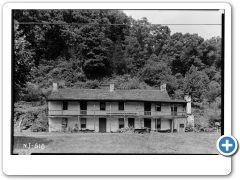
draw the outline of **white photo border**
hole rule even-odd
[[[231,135],[231,6],[226,3],[8,3],[3,6],[3,105],[3,155],[3,172],[7,175],[228,175],[231,171],[231,157],[225,157],[221,155],[83,155],[71,156],[58,155],[20,156],[10,155],[11,149],[11,97],[11,47],[12,23],[11,14],[12,9],[127,9],[214,9],[225,9],[225,37],[224,88],[224,135]]]

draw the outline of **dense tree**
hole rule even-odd
[[[183,90],[184,94],[190,94],[192,97],[193,101],[202,101],[203,99],[203,94],[206,92],[208,85],[210,82],[208,77],[204,71],[199,71],[193,64],[190,69],[186,74],[183,83]]]
[[[26,39],[25,35],[24,35],[22,30],[19,30],[19,26],[17,21],[14,21],[14,82],[15,96],[16,100],[20,99],[20,97],[19,97],[22,93],[22,89],[24,88],[26,83],[29,79],[30,72],[33,66],[34,61],[33,56],[34,56],[34,52],[30,49],[30,45],[31,45]]]
[[[180,73],[183,75],[188,71],[192,65],[199,68],[203,68],[204,65],[201,60],[201,52],[199,48],[199,47],[204,40],[196,34],[192,35],[188,33],[183,35],[181,33],[177,33],[172,35],[170,40],[163,46],[163,49],[160,54],[162,58],[164,58],[168,59],[168,62],[172,69],[173,74]]]
[[[209,83],[208,87],[208,91],[206,91],[205,96],[209,103],[211,103],[215,102],[216,98],[220,96],[221,94],[221,87],[218,82],[214,81],[210,82],[212,83]]]
[[[221,38],[219,37],[214,37],[210,39],[205,41],[201,44],[199,48],[201,49],[202,57],[201,55],[202,63],[203,63],[208,67],[212,66],[212,65],[218,69],[221,67]]]
[[[29,88],[21,93],[27,92],[31,89],[29,83],[39,86],[40,90],[48,92],[48,89],[53,82],[57,82],[63,87],[70,87],[75,86],[83,88],[100,88],[99,83],[104,81],[104,78],[128,77],[126,83],[119,81],[125,85],[118,85],[123,88],[143,88],[147,87],[158,88],[161,84],[166,83],[168,92],[182,98],[185,93],[193,94],[194,100],[201,101],[205,98],[211,101],[222,92],[213,93],[213,90],[221,86],[221,37],[216,37],[206,40],[196,34],[190,34],[174,33],[172,36],[169,27],[160,25],[152,24],[145,18],[137,20],[127,16],[123,11],[115,10],[14,10],[14,21],[22,22],[15,26],[14,32],[15,43],[14,47],[15,51],[15,69],[16,75],[14,82],[16,87]],[[20,91],[17,94],[21,96]]]

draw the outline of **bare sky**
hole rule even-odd
[[[150,23],[155,24],[216,24],[214,25],[167,25],[171,30],[171,35],[177,32],[194,34],[197,34],[205,39],[209,39],[212,37],[216,36],[220,36],[221,38],[221,15],[224,11],[223,10],[215,11],[210,11],[190,10],[186,11],[182,10],[124,10],[124,11],[128,16],[132,16],[135,20],[143,18],[141,17],[146,17]]]

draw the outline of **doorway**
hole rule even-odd
[[[151,130],[151,119],[148,119],[144,118],[144,127],[150,128]]]
[[[99,118],[99,132],[105,133],[106,131],[106,118]]]
[[[134,125],[134,118],[128,118],[128,127],[134,127],[132,128],[136,127]]]
[[[185,124],[184,123],[180,123],[179,126],[179,132],[185,132]]]

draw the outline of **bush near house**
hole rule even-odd
[[[15,109],[14,110],[14,120],[15,128],[19,128],[20,131],[25,130],[29,130],[33,132],[48,131],[48,124],[47,113],[47,109],[46,105],[41,105],[33,106],[33,103],[31,102],[27,102],[21,101],[14,104]]]

